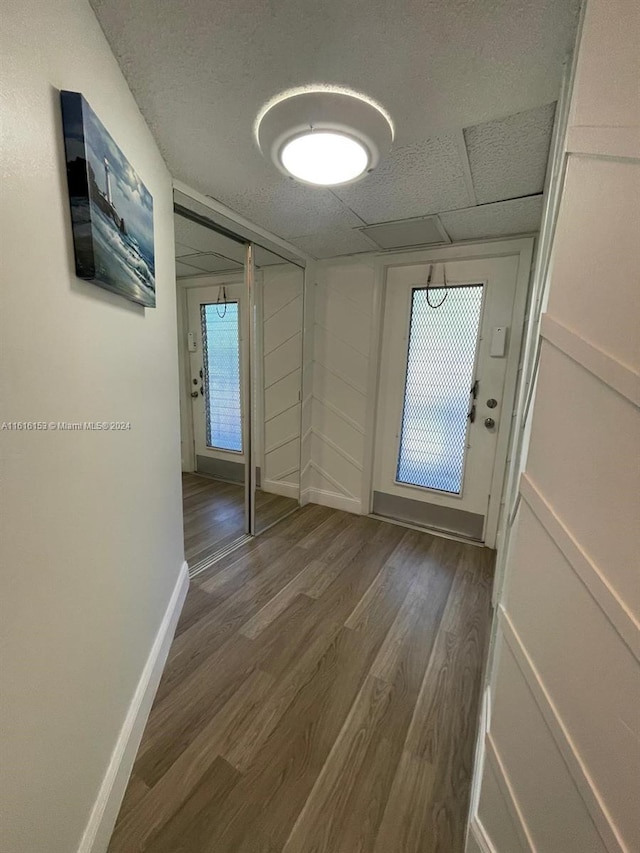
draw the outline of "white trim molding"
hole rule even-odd
[[[589,592],[594,602],[602,611],[636,659],[640,663],[640,625],[600,569],[584,550],[538,489],[528,474],[522,474],[520,494],[547,534],[563,554],[568,564]]]
[[[633,369],[597,347],[550,315],[544,314],[541,323],[541,337],[597,378],[621,395],[635,406],[640,408],[640,375]]]
[[[166,661],[189,585],[188,567],[186,561],[181,566],[176,583],[130,704],[78,849],[78,853],[103,853],[107,849],[143,733]]]
[[[492,736],[489,732],[486,737],[486,753],[487,759],[490,764],[507,809],[512,819],[521,845],[529,853],[536,853],[536,849],[523,813],[517,798],[510,777]],[[485,838],[489,839],[485,832]]]
[[[313,503],[335,509],[342,510],[354,514],[362,514],[362,506],[360,501],[356,498],[316,488],[306,488],[301,495],[301,504]]]
[[[498,612],[499,625],[503,636],[561,754],[578,791],[607,850],[617,853],[631,853],[621,836],[607,808],[602,793],[598,790],[578,749],[550,694],[523,643],[504,606],[500,605]]]
[[[263,482],[261,489],[265,492],[295,499],[299,499],[299,484],[276,479],[268,479]],[[298,468],[297,468],[288,473],[298,473]]]

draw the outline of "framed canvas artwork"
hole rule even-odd
[[[80,93],[61,90],[61,101],[76,273],[79,277],[144,306],[156,307],[153,212],[153,198],[124,154]]]

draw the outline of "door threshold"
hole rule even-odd
[[[189,578],[191,579],[203,572],[220,560],[240,547],[255,538],[248,534],[244,534],[228,545],[224,547],[191,566],[189,566]]]
[[[447,531],[438,528],[420,525],[373,513],[369,513],[368,517],[407,528],[437,536],[462,543],[479,547],[487,547],[484,542]]]

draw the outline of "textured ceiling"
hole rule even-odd
[[[558,96],[563,62],[572,47],[579,0],[270,0],[136,0],[91,0],[96,13],[174,177],[223,202],[251,220],[317,256],[366,251],[370,245],[357,229],[365,224],[442,213],[441,223],[452,222],[454,240],[494,235],[501,223],[509,234],[533,220],[527,215],[499,214],[492,203],[541,193],[555,102]],[[394,149],[371,175],[351,186],[329,190],[302,186],[280,174],[258,151],[253,132],[254,119],[265,103],[284,90],[318,83],[346,87],[372,96],[389,111],[397,128]],[[540,209],[534,200],[527,209]]]

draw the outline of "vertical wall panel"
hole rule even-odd
[[[501,756],[496,773],[509,781],[531,839],[530,849],[542,853],[640,850],[640,748],[640,651],[637,521],[640,516],[640,466],[637,455],[640,432],[638,323],[640,318],[640,104],[637,95],[640,7],[632,0],[588,0],[580,45],[564,153],[565,175],[559,174],[553,191],[562,187],[548,286],[548,314],[543,318],[541,353],[519,509],[507,542],[505,580],[498,606],[499,617],[489,689],[493,701],[488,732],[480,734],[485,746],[485,765],[492,754]],[[479,790],[477,814],[471,814],[469,853],[485,831],[497,853],[511,853],[510,841],[502,832],[504,807],[481,764],[475,769]],[[511,815],[518,824],[518,810],[510,806]],[[543,223],[543,232],[553,233],[549,223]]]
[[[361,501],[367,403],[368,395],[373,392],[368,386],[375,273],[371,258],[360,260],[334,260],[318,264],[317,284],[314,289],[315,311],[313,381],[313,400],[311,409],[309,474],[307,499],[355,512],[368,511]]]
[[[262,299],[263,331],[264,432],[262,437],[263,451],[263,469],[261,473],[261,490],[298,498],[300,478],[300,462],[302,381],[303,271],[292,264],[267,267],[262,271],[263,281]]]

